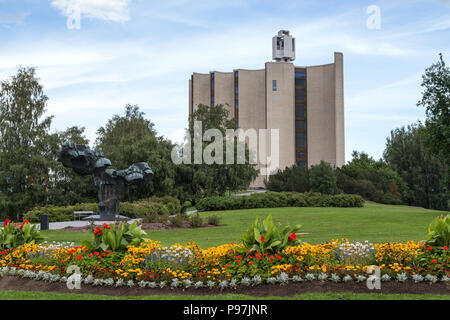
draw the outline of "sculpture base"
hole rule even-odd
[[[85,221],[89,221],[91,220],[98,221],[107,221],[126,220],[131,220],[128,217],[120,215],[109,215],[103,214],[105,215],[93,215],[86,217],[81,220]]]

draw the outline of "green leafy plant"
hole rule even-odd
[[[186,220],[184,216],[180,214],[178,214],[174,216],[169,218],[170,223],[178,227],[182,227],[185,221]]]
[[[202,217],[197,213],[196,215],[192,215],[189,220],[190,225],[195,228],[198,228],[203,226],[204,225],[204,221]]]
[[[210,216],[208,216],[208,224],[216,226],[219,226],[220,225],[221,217],[222,216],[212,215]]]
[[[296,237],[302,234],[298,232],[302,226],[298,225],[292,227],[286,226],[280,230],[274,223],[271,214],[265,219],[260,221],[257,216],[254,221],[241,240],[244,246],[241,251],[249,251],[251,252],[255,251],[259,253],[276,253],[280,252],[285,248],[296,244],[300,241]]]
[[[6,219],[3,224],[3,228],[0,232],[0,250],[13,249],[18,247],[23,244],[28,243],[36,243],[44,239],[40,234],[39,228],[35,225],[31,225],[28,220],[24,220],[24,221],[19,227],[17,223],[12,223],[12,221]]]
[[[126,251],[128,245],[136,246],[142,243],[148,234],[140,228],[142,226],[138,226],[136,222],[134,222],[130,225],[127,223],[123,223],[117,226],[115,223],[109,225],[104,222],[103,227],[98,227],[93,231],[94,239],[93,241],[86,240],[81,243],[91,250],[98,250],[100,249],[104,251],[109,250],[117,252],[120,251]]]
[[[187,207],[185,208],[189,208],[193,206],[192,205],[191,201],[185,201],[182,206]]]
[[[427,240],[427,244],[431,246],[450,246],[450,214],[445,217],[442,215],[434,219],[431,223],[428,228]]]

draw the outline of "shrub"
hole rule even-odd
[[[179,200],[173,197],[166,196],[161,198],[154,197],[143,199],[133,202],[121,202],[119,206],[118,214],[132,218],[143,218],[150,213],[155,213],[160,215],[169,214],[176,214],[180,212],[181,208]],[[24,214],[24,218],[32,222],[39,222],[39,217],[42,213],[48,215],[50,222],[56,222],[72,220],[74,211],[92,211],[94,214],[98,212],[98,203],[86,203],[70,206],[61,206],[63,207],[54,206],[36,207]]]
[[[450,213],[446,217],[442,216],[435,218],[431,223],[428,228],[427,240],[427,244],[433,246],[445,246],[450,247]]]
[[[168,224],[169,219],[169,215],[167,214],[161,214],[163,215],[158,215],[158,220],[157,222],[166,224],[167,222]]]
[[[39,222],[40,220],[39,216],[42,214],[48,215],[50,222],[57,222],[64,221],[73,220],[74,215],[74,211],[91,211],[95,213],[98,212],[98,205],[95,203],[86,203],[82,204],[78,204],[71,206],[55,206],[51,205],[42,207],[36,207],[29,211],[24,214],[24,219],[28,220],[31,222]]]
[[[192,205],[191,201],[185,201],[183,204],[184,207],[188,208],[192,207]]]
[[[271,191],[275,191],[280,192],[284,191],[297,192],[308,192],[310,189],[309,172],[308,168],[304,167],[300,167],[296,165],[291,166],[293,167],[288,167],[283,170],[279,170],[274,174],[270,175],[268,181],[265,182],[266,188]]]
[[[122,223],[117,228],[115,223],[108,225],[104,223],[103,227],[98,227],[93,231],[94,241],[83,240],[82,244],[91,250],[104,250],[102,251],[110,250],[114,252],[121,251],[127,251],[127,245],[137,246],[142,243],[147,235],[135,221],[130,225],[127,223]]]
[[[190,222],[191,227],[198,228],[203,226],[204,224],[203,218],[197,213],[198,214],[192,215],[189,219],[189,224]]]
[[[159,215],[154,213],[148,213],[142,218],[142,222],[145,223],[155,223],[159,221]]]
[[[11,250],[16,248],[24,244],[29,243],[34,244],[44,239],[40,234],[40,232],[36,225],[31,225],[28,220],[24,220],[24,222],[19,226],[18,224],[6,219],[3,224],[3,229],[0,230],[0,250],[4,250],[7,249]]]
[[[332,168],[330,164],[323,161],[321,161],[320,164],[311,166],[309,175],[310,177],[310,183],[312,191],[327,194],[333,194],[336,189],[336,178]]]
[[[185,217],[183,215],[179,214],[178,214],[174,216],[169,218],[170,223],[178,227],[182,227],[184,225]]]
[[[221,217],[216,215],[210,215],[212,216],[208,216],[208,224],[216,226],[220,225]]]
[[[298,242],[297,236],[301,234],[298,232],[301,226],[297,225],[293,227],[287,226],[280,231],[274,223],[271,214],[261,222],[257,216],[254,221],[243,237],[242,240],[244,247],[237,250],[244,252],[251,251],[251,252],[255,251],[259,253],[278,253],[288,246],[295,246]]]
[[[364,202],[363,198],[358,195],[339,194],[337,195],[323,195],[319,193],[303,193],[284,192],[280,193],[276,192],[266,192],[264,193],[259,193],[248,196],[234,197],[221,197],[217,196],[204,198],[198,201],[196,205],[197,209],[203,211],[232,210],[242,209],[261,208],[290,207],[362,207]]]

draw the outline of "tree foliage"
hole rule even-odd
[[[402,197],[405,193],[407,189],[407,185],[397,173],[389,167],[387,163],[381,159],[377,161],[364,152],[353,151],[352,156],[352,160],[345,165],[336,170],[337,184],[338,188],[347,193],[354,194],[358,194],[369,200],[382,203],[393,204],[400,204],[402,201]]]
[[[433,64],[427,69],[422,77],[423,81],[422,86],[424,90],[422,98],[417,105],[426,108],[426,112],[427,118],[425,122],[425,129],[426,147],[430,152],[440,158],[443,163],[450,167],[450,68],[446,66],[441,53],[438,62]]]
[[[265,182],[266,187],[268,190],[280,192],[285,191],[289,191],[298,192],[302,193],[310,191],[309,170],[305,167],[301,167],[294,165],[283,170],[279,170],[274,174],[270,175],[268,181]]]
[[[43,93],[43,88],[38,79],[33,68],[19,68],[16,74],[7,80],[1,81],[0,88],[0,210],[3,215],[19,218],[29,207],[36,203],[45,203],[46,194],[50,173],[55,164],[52,160],[53,156],[52,145],[58,140],[57,136],[49,133],[52,117],[44,115],[48,97]]]
[[[323,194],[331,194],[336,193],[336,178],[334,174],[333,169],[330,164],[322,160],[319,164],[311,166],[309,175],[310,179],[311,190],[314,192],[319,192]]]
[[[254,165],[248,163],[250,152],[245,142],[234,141],[233,146],[234,162],[230,164],[226,164],[227,152],[225,135],[227,129],[236,129],[235,123],[234,119],[230,118],[228,110],[222,105],[208,106],[200,104],[191,116],[189,123],[188,136],[193,143],[195,139],[194,121],[201,121],[202,125],[202,131],[197,133],[201,135],[199,140],[202,144],[201,148],[202,152],[213,142],[203,141],[203,137],[206,131],[210,129],[217,129],[224,138],[221,146],[223,155],[223,164],[217,163],[208,164],[203,161],[201,164],[195,163],[178,165],[177,170],[177,179],[178,193],[186,196],[189,194],[193,197],[200,197],[208,195],[223,195],[228,190],[235,190],[248,188],[252,180],[258,176],[258,171]],[[243,145],[247,161],[243,164],[238,163],[238,146],[241,142]],[[190,149],[191,160],[194,159],[194,144]],[[215,156],[215,150],[210,155]]]
[[[443,210],[448,210],[449,206],[449,185],[448,168],[435,156],[427,153],[425,144],[426,138],[426,129],[419,123],[392,130],[390,136],[387,140],[386,148],[384,152],[384,157],[392,169],[396,171],[408,185],[408,189],[404,196],[404,199],[408,205],[411,205]]]
[[[144,113],[139,110],[139,106],[135,105],[127,105],[125,108],[125,115],[114,115],[107,123],[104,127],[100,127],[97,132],[96,148],[100,148],[104,152],[106,157],[111,160],[113,168],[119,170],[127,168],[133,163],[142,162],[147,162],[154,172],[154,176],[147,185],[137,187],[131,185],[128,196],[129,201],[148,197],[152,195],[156,195],[160,196],[173,193],[174,189],[174,181],[175,171],[170,156],[173,145],[169,140],[157,135],[152,122],[144,117]]]
[[[84,129],[75,126],[61,132],[49,133],[53,116],[46,116],[46,105],[48,100],[34,68],[19,68],[16,74],[10,78],[1,82],[0,93],[0,215],[16,219],[20,219],[25,212],[34,206],[51,204],[60,205],[66,205],[89,201],[96,199],[96,191],[92,184],[90,177],[79,177],[73,171],[63,167],[56,159],[59,147],[63,142],[68,140],[80,143],[89,143],[83,135]]]

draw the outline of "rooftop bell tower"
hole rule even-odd
[[[295,60],[295,38],[291,36],[289,31],[285,30],[280,30],[277,35],[272,38],[272,54],[273,60],[277,61],[290,62]]]

